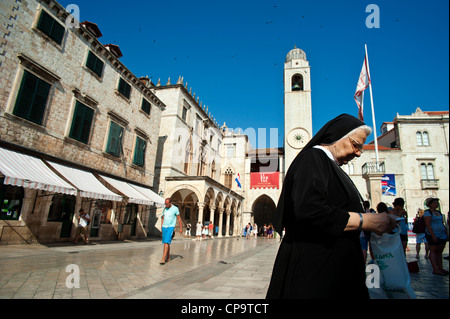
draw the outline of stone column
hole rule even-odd
[[[204,226],[203,216],[203,212],[205,205],[206,204],[202,202],[198,202],[198,207],[199,209],[197,221],[200,221]]]
[[[21,225],[26,225],[27,220],[29,216],[33,214],[33,205],[36,197],[38,193],[38,190],[26,188],[24,188],[24,196],[20,214],[19,219]]]
[[[218,208],[219,214],[219,226],[218,237],[222,237],[222,231],[223,217],[223,213],[224,209],[221,207]]]
[[[213,225],[213,231],[211,235],[212,237],[210,238],[213,238],[215,228],[214,223],[214,217],[216,206],[212,205],[210,207],[210,220]]]
[[[227,215],[226,222],[226,232],[225,237],[229,237],[230,235],[229,236],[230,220],[231,210],[228,208],[226,212],[226,217]]]
[[[370,173],[362,176],[366,179],[366,182],[368,186],[368,190],[370,198],[371,207],[376,207],[376,206],[381,200],[381,196],[382,192],[381,187],[381,180],[384,174],[385,173]]]
[[[237,229],[236,225],[237,227],[237,210],[236,207],[233,211],[233,231],[232,236],[236,236]]]

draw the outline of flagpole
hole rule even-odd
[[[373,97],[371,81],[370,70],[369,65],[369,61],[367,49],[367,45],[365,43],[365,52],[367,59],[367,70],[369,77],[370,81],[369,84],[370,96],[372,113],[373,129],[376,158],[376,165],[377,171],[378,173],[379,163],[378,148],[377,133],[377,129],[375,119],[374,106],[373,101]]]

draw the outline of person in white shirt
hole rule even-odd
[[[88,227],[87,227],[90,221],[90,216],[81,208],[79,211],[80,215],[78,218],[78,226],[77,226],[75,239],[73,243],[77,244],[80,235],[83,235],[85,244],[88,244]]]

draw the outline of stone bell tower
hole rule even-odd
[[[287,54],[284,67],[284,132],[285,138],[284,142],[285,158],[285,173],[295,157],[312,137],[311,93],[310,70],[309,62],[306,59],[306,55],[304,51],[295,47]]]

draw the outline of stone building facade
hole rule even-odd
[[[155,185],[160,195],[171,199],[180,210],[183,223],[192,225],[195,233],[198,221],[204,226],[212,222],[214,234],[220,237],[237,235],[240,230],[243,200],[244,198],[236,186],[234,180],[239,169],[236,165],[235,158],[244,159],[246,149],[246,136],[241,134],[237,135],[228,134],[225,127],[221,128],[205,106],[180,77],[176,84],[170,84],[170,78],[166,85],[162,86],[158,83],[153,89],[154,93],[167,106],[161,118],[155,175]],[[161,228],[160,221],[162,209],[159,209],[153,223],[157,228]],[[230,153],[225,155],[227,149]]]
[[[225,123],[220,127],[209,110],[180,76],[176,84],[171,84],[170,78],[166,85],[157,84],[153,90],[166,106],[161,118],[160,132],[155,171],[155,188],[161,196],[170,197],[175,205],[179,207],[184,226],[190,222],[195,233],[197,222],[206,225],[213,222],[214,236],[242,236],[244,225],[258,223],[258,227],[272,222],[284,175],[283,149],[253,149],[251,143],[257,132],[251,129],[237,130],[227,127]],[[160,229],[161,209],[160,208],[151,223],[155,230]],[[270,176],[272,183],[253,182]]]
[[[415,112],[410,115],[397,115],[392,122],[386,122],[381,125],[382,135],[378,138],[379,156],[380,166],[376,167],[376,156],[373,141],[364,147],[365,151],[360,158],[356,158],[344,167],[364,197],[371,202],[371,206],[375,208],[379,201],[384,202],[391,206],[393,201],[397,196],[405,199],[405,207],[409,218],[414,218],[419,208],[427,208],[425,204],[427,198],[436,197],[440,199],[440,208],[443,213],[449,212],[449,111],[423,111],[418,107]],[[384,176],[385,182],[390,178],[389,185],[382,189],[382,180]],[[390,191],[386,191],[386,187],[390,187]]]
[[[54,0],[27,0],[19,1],[7,0],[0,3],[1,28],[4,35],[1,43],[0,68],[0,147],[7,151],[12,151],[41,160],[56,174],[75,189],[74,195],[31,186],[23,187],[5,183],[11,179],[2,170],[2,217],[0,221],[1,243],[36,240],[41,242],[73,239],[78,209],[82,207],[94,217],[90,226],[93,239],[115,239],[120,232],[122,237],[147,237],[147,221],[155,201],[161,202],[161,198],[150,191],[154,180],[154,171],[161,114],[165,107],[164,103],[150,90],[148,78],[139,79],[120,62],[121,52],[117,45],[103,45],[99,40],[101,33],[96,24],[89,22],[82,23],[75,27],[67,23],[70,14]],[[73,168],[92,175],[117,197],[99,196],[90,196],[68,178],[68,172],[57,172],[50,162]],[[7,206],[14,201],[20,202],[20,212],[11,213]],[[141,192],[132,194],[139,186]],[[126,189],[130,185],[135,188]]]

